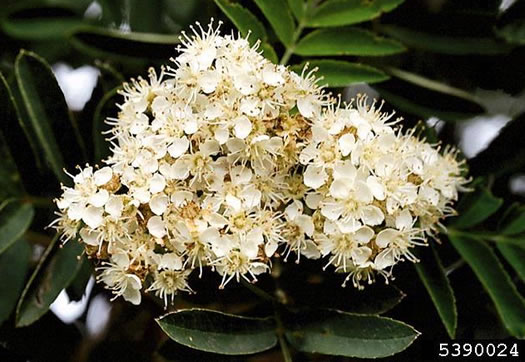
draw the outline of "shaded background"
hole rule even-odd
[[[386,99],[385,110],[395,108],[406,126],[414,126],[422,120],[427,138],[458,146],[471,165],[471,174],[506,202],[499,211],[485,222],[483,229],[495,228],[500,217],[513,202],[522,202],[525,194],[525,144],[522,139],[525,129],[525,119],[519,117],[525,109],[525,48],[525,5],[520,1],[478,1],[426,0],[405,2],[396,9],[360,26],[375,33],[392,37],[405,45],[408,51],[383,57],[341,56],[336,59],[366,64],[383,73],[385,80],[371,83],[355,82],[333,89],[347,100],[359,92]],[[50,64],[86,145],[86,160],[73,154],[66,160],[69,169],[82,162],[99,163],[109,152],[99,132],[105,129],[103,118],[116,115],[115,102],[120,101],[115,91],[124,80],[146,74],[149,66],[158,67],[175,54],[176,35],[198,19],[206,25],[211,17],[224,20],[223,33],[235,29],[212,0],[164,0],[146,1],[130,0],[26,1],[4,0],[0,15],[0,69],[8,81],[13,79],[13,64],[21,48],[40,54]],[[119,300],[109,303],[110,295],[90,277],[94,269],[86,262],[68,288],[62,291],[47,314],[31,326],[15,329],[13,315],[0,327],[0,359],[42,361],[131,361],[204,359],[235,360],[194,351],[167,341],[153,319],[164,312],[157,300],[146,298],[139,308]],[[425,352],[425,340],[447,340],[448,336],[430,299],[412,265],[405,263],[396,267],[394,284],[398,291],[386,290],[380,285],[370,287],[363,293],[340,288],[341,276],[320,272],[322,263],[307,261],[299,267],[292,263],[283,266],[282,288],[293,302],[317,305],[330,302],[321,299],[327,295],[343,304],[340,308],[365,308],[369,302],[363,294],[368,292],[374,302],[385,301],[385,314],[414,326],[423,335],[407,350],[391,360],[415,360]],[[438,251],[456,294],[459,318],[457,338],[509,338],[479,281],[445,239]],[[250,315],[264,315],[270,308],[240,285],[229,284],[225,291],[217,291],[215,276],[210,273],[192,282],[198,295],[178,297],[177,307],[197,306]],[[27,193],[49,199],[60,194],[59,184],[51,172],[37,168],[21,134],[13,134],[9,142]],[[54,219],[49,205],[38,211],[27,238],[32,246],[31,269],[35,265],[52,235],[52,231],[43,229]],[[256,361],[281,359],[276,349],[250,358]],[[267,25],[268,39],[279,56],[285,51]],[[504,264],[519,289],[523,293],[523,283],[509,266]],[[252,1],[242,1],[243,5],[264,19]],[[274,289],[269,276],[261,280],[261,288]],[[309,355],[312,360],[342,360],[341,358]],[[293,55],[290,64],[299,64],[307,58]],[[65,139],[74,137],[66,133],[59,136]],[[308,356],[297,354],[295,358],[302,360]]]

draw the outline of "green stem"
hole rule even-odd
[[[465,260],[463,259],[459,259],[459,260],[453,263],[452,264],[445,268],[444,272],[446,276],[450,275],[450,274],[458,269],[462,266],[466,264]]]
[[[52,243],[53,239],[47,235],[29,230],[24,233],[24,238],[31,243],[41,245],[46,247],[50,244]]]
[[[253,293],[265,300],[272,302],[274,310],[274,314],[277,325],[276,332],[283,357],[285,362],[293,362],[289,348],[284,336],[284,331],[285,331],[279,311],[281,307],[277,299],[268,293],[245,280],[241,279],[241,284]]]
[[[286,47],[285,53],[283,55],[280,61],[281,66],[282,65],[286,65],[288,62],[294,51],[300,36],[304,28],[305,24],[305,20],[304,19],[299,22],[299,23],[294,33],[291,45]]]
[[[287,45],[285,52],[282,57],[280,61],[280,65],[286,65],[294,52],[298,41],[306,24],[308,16],[309,11],[317,6],[320,0],[310,0],[303,3],[304,11],[304,15],[302,19],[299,19],[298,24],[293,36],[292,43],[289,47]]]
[[[293,362],[290,350],[286,341],[284,334],[285,329],[283,324],[281,318],[279,311],[280,306],[276,303],[274,303],[274,315],[276,320],[277,326],[276,332],[277,332],[279,343],[284,361],[287,362]]]
[[[28,195],[25,197],[25,201],[32,204],[36,207],[43,208],[53,208],[56,206],[55,205],[52,198],[43,197]]]
[[[273,296],[261,289],[255,286],[254,284],[250,283],[243,279],[241,279],[241,284],[251,291],[253,293],[265,300],[274,303],[277,301]]]

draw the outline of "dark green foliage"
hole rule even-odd
[[[443,221],[449,232],[438,235],[439,242],[416,252],[421,261],[415,268],[405,263],[398,268],[394,285],[378,282],[362,291],[340,285],[345,276],[321,271],[325,260],[296,264],[276,262],[280,275],[261,277],[254,295],[246,285],[231,285],[219,292],[213,275],[194,280],[198,294],[177,297],[176,312],[166,313],[153,297],[145,296],[139,308],[115,301],[106,333],[94,338],[86,337],[84,316],[68,327],[47,311],[63,288],[73,300],[81,300],[93,268],[76,239],[63,245],[48,226],[55,218],[52,200],[60,193],[60,183],[72,183],[64,172],[88,161],[98,165],[109,153],[109,145],[101,133],[109,128],[104,119],[117,116],[122,81],[145,74],[151,65],[157,69],[176,53],[180,32],[198,20],[205,26],[211,17],[223,20],[222,33],[238,32],[253,45],[260,41],[260,49],[267,58],[300,73],[308,62],[310,69],[318,66],[322,81],[335,95],[348,85],[371,84],[385,101],[384,111],[397,110],[406,128],[434,116],[446,122],[440,133],[419,124],[422,134],[444,145],[458,142],[457,123],[487,112],[490,107],[477,93],[480,88],[518,97],[525,88],[525,6],[519,0],[503,13],[498,10],[500,2],[371,0],[207,0],[185,1],[98,0],[101,14],[85,15],[92,1],[52,0],[19,1],[5,0],[0,11],[0,310],[0,346],[17,358],[27,360],[145,360],[199,360],[237,361],[252,357],[262,360],[345,360],[387,357],[393,360],[421,360],[422,345],[413,324],[426,339],[467,338],[486,336],[525,338],[523,288],[525,281],[525,198],[509,191],[509,181],[525,172],[524,116],[519,104],[510,121],[484,150],[467,162],[471,175],[479,178],[472,185],[473,191],[460,196],[457,216]],[[100,68],[97,86],[84,110],[71,113],[51,68],[58,61],[77,67],[87,64]],[[97,285],[88,302],[105,292]]]

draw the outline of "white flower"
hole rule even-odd
[[[402,260],[416,261],[411,248],[425,244],[426,235],[435,233],[442,218],[454,213],[452,205],[467,182],[462,176],[463,164],[456,161],[457,151],[451,148],[437,149],[394,125],[398,122],[361,96],[347,105],[323,92],[313,71],[305,67],[300,75],[267,60],[244,38],[232,35],[220,36],[219,27],[197,25],[189,35],[183,33],[173,67],[162,67],[159,75],[151,69],[147,79],[139,78],[123,85],[123,100],[116,117],[108,119],[111,154],[100,170],[87,166],[72,177],[75,185],[63,188],[63,195],[57,200],[58,218],[52,223],[67,241],[78,235],[89,256],[101,259],[100,280],[117,295],[136,304],[140,303],[142,286],[168,303],[180,292],[193,292],[188,283],[189,273],[198,268],[201,277],[205,266],[223,277],[219,287],[224,288],[231,280],[255,282],[259,274],[270,272],[273,258],[283,244],[285,260],[294,252],[299,263],[301,257],[315,259],[323,256],[359,288],[366,282],[373,282],[376,274],[389,278],[393,265]]]
[[[108,288],[113,290],[115,297],[121,296],[126,300],[136,305],[140,304],[141,300],[141,295],[140,291],[142,287],[142,282],[136,275],[127,273],[126,271],[129,266],[130,262],[128,255],[123,253],[117,253],[112,258],[112,262],[104,263],[103,267],[98,269],[103,271],[98,278],[106,284]]]

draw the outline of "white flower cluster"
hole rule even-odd
[[[440,151],[410,135],[404,135],[394,128],[389,116],[366,104],[366,98],[359,98],[356,109],[351,104],[342,108],[318,87],[312,73],[297,75],[283,66],[272,64],[243,38],[222,35],[211,24],[206,31],[199,27],[191,37],[185,36],[174,68],[163,69],[159,77],[151,70],[149,80],[139,79],[124,85],[124,100],[117,118],[110,119],[112,154],[100,170],[87,166],[73,177],[74,187],[63,187],[63,196],[56,202],[60,212],[55,224],[67,240],[79,235],[89,256],[102,260],[98,276],[115,294],[135,304],[141,302],[141,291],[153,292],[167,303],[180,291],[193,292],[186,280],[192,271],[207,266],[222,276],[221,288],[233,279],[254,282],[258,274],[271,271],[271,259],[281,247],[286,259],[291,253],[308,258],[328,257],[328,263],[350,276],[357,287],[362,280],[372,281],[375,270],[388,277],[392,266],[404,258],[415,260],[409,249],[425,241],[424,236],[435,228],[441,218],[454,212],[450,205],[465,182],[453,150]]]

